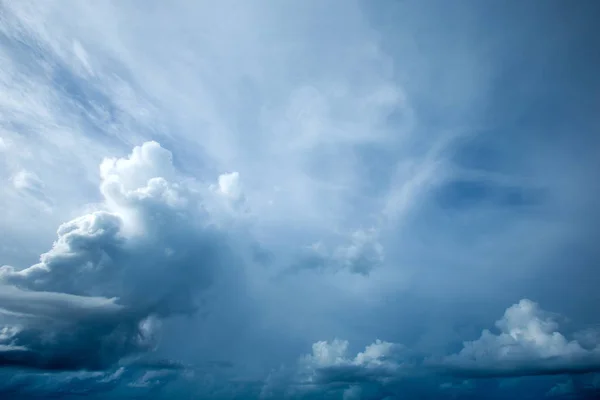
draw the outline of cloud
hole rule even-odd
[[[348,235],[343,236],[339,245],[329,247],[321,242],[317,242],[305,248],[288,272],[286,273],[297,272],[304,270],[314,270],[332,273],[343,271],[364,276],[368,276],[373,271],[382,266],[385,260],[385,254],[383,246],[378,239],[378,233],[376,229],[368,230],[357,230]]]
[[[506,310],[503,317],[496,322],[496,328],[500,331],[497,335],[487,330],[482,331],[480,339],[465,342],[462,350],[458,353],[445,358],[442,365],[451,375],[477,377],[569,374],[585,373],[600,370],[600,343],[595,343],[593,348],[586,348],[576,340],[569,340],[558,330],[559,326],[554,317],[541,309],[538,304],[527,299],[523,299]]]
[[[218,179],[218,191],[223,195],[234,199],[238,199],[242,195],[241,191],[241,187],[238,172],[233,172],[220,175]]]
[[[324,393],[329,391],[338,392],[339,396],[348,399],[359,398],[364,385],[374,384],[378,387],[386,383],[390,378],[401,375],[401,366],[398,355],[403,350],[402,346],[379,340],[365,347],[364,351],[360,352],[353,356],[349,354],[349,342],[345,340],[335,339],[331,341],[319,341],[312,344],[312,353],[301,357],[294,368],[287,370],[282,370],[272,373],[265,382],[261,392],[261,398],[279,398],[283,395],[301,398],[317,398]]]
[[[594,373],[595,374],[579,375],[572,375],[565,381],[560,381],[555,384],[545,393],[546,397],[553,399],[596,399],[600,394],[600,374]]]
[[[250,212],[240,179],[240,174],[237,172],[232,172],[219,175],[217,184],[210,185],[211,191],[217,195],[220,201],[217,202],[217,206],[225,213],[240,216],[240,212]]]
[[[342,337],[350,340],[341,364],[312,368],[320,389],[312,398],[356,397],[370,398],[419,397],[425,384],[436,390],[448,380],[457,391],[465,377],[413,377],[435,373],[416,362],[410,373],[395,375],[393,365],[407,363],[403,356],[381,358],[382,366],[356,362],[355,346],[380,337],[442,359],[465,339],[477,339],[491,312],[526,296],[572,317],[574,327],[597,322],[597,289],[598,231],[597,148],[597,59],[596,12],[586,6],[567,9],[550,2],[539,7],[520,2],[496,8],[471,4],[424,7],[413,2],[347,0],[287,2],[155,2],[148,8],[133,2],[30,1],[3,2],[0,23],[0,186],[0,263],[11,265],[2,269],[1,353],[15,366],[1,370],[17,374],[40,368],[104,368],[105,374],[146,353],[191,364],[217,360],[232,364],[227,373],[208,366],[196,381],[208,382],[198,398],[238,397],[261,390],[265,373],[282,364],[290,366],[289,386],[297,387],[296,357],[322,338]],[[135,381],[139,392],[172,379],[160,372],[139,373],[120,382],[119,390]],[[572,337],[559,328],[554,329],[590,353],[598,343],[592,332]],[[39,209],[41,194],[51,201],[52,213]],[[471,380],[485,399],[484,380]],[[186,397],[194,396],[195,383],[180,391]],[[22,171],[26,175],[16,187],[12,179]],[[81,380],[81,390],[95,380]]]
[[[351,272],[364,275],[368,275],[370,271],[381,266],[384,261],[384,249],[377,237],[377,232],[373,230],[366,231],[358,230],[351,235],[351,242],[347,245],[341,245],[334,250],[333,259],[340,263],[342,267],[347,269]]]
[[[547,396],[550,397],[559,397],[572,394],[575,391],[573,386],[573,382],[570,380],[566,381],[568,382],[562,383],[558,383],[547,392]]]
[[[493,390],[516,391],[521,390],[556,396],[568,395],[565,391],[573,392],[573,383],[553,386],[557,381],[551,378],[556,375],[582,375],[581,379],[574,377],[579,383],[577,393],[592,395],[596,389],[589,377],[600,370],[600,353],[598,343],[584,345],[575,340],[569,340],[558,331],[557,316],[542,310],[535,302],[525,299],[507,309],[502,319],[497,321],[498,335],[485,329],[478,340],[464,342],[462,350],[458,353],[445,356],[440,360],[423,353],[417,352],[400,344],[377,340],[354,355],[349,354],[350,343],[345,340],[319,341],[312,344],[312,353],[301,357],[293,370],[272,375],[263,388],[264,398],[272,398],[283,393],[292,393],[300,398],[314,398],[335,393],[341,398],[372,398],[394,397],[402,393],[435,398],[443,393],[449,396],[475,395],[489,392],[490,388],[485,382],[499,384],[498,378],[517,377],[525,382],[517,387],[501,385]],[[526,379],[532,376],[545,376],[551,379],[537,384]]]
[[[335,339],[331,341],[320,341],[313,343],[311,353],[301,357],[293,368],[274,371],[265,382],[261,392],[264,399],[284,397],[310,399],[326,398],[355,399],[392,399],[404,396],[413,396],[417,398],[439,398],[440,394],[460,395],[474,390],[475,386],[470,382],[456,381],[448,382],[447,378],[433,374],[422,365],[423,356],[400,344],[378,340],[368,345],[361,351],[354,354],[349,351],[350,343],[345,340]]]
[[[126,398],[144,396],[153,393],[156,398],[159,389],[176,380],[185,380],[189,378],[188,372],[177,369],[146,365],[142,367],[134,365],[120,366],[103,371],[62,371],[50,373],[35,371],[4,370],[0,372],[1,381],[0,386],[0,395],[10,398],[17,397],[21,399],[60,398],[68,399],[85,397],[95,399],[101,399],[107,396],[115,396],[119,398]]]
[[[312,385],[316,387],[336,385],[348,386],[354,384],[374,383],[382,384],[391,378],[401,377],[407,366],[401,356],[403,347],[393,343],[377,340],[352,357],[348,353],[349,341],[336,339],[331,342],[321,341],[312,344],[312,354],[303,356],[299,362],[297,382],[308,386]]]
[[[12,177],[12,183],[15,189],[27,196],[36,200],[44,206],[50,208],[53,204],[52,200],[48,198],[44,190],[44,185],[40,178],[35,173],[25,170],[21,170]],[[0,148],[2,147],[0,142]]]
[[[0,267],[0,307],[5,315],[2,319],[3,331],[0,359],[2,364],[51,370],[72,369],[102,369],[110,367],[124,357],[151,350],[156,346],[157,332],[161,319],[175,315],[192,313],[198,308],[201,291],[210,286],[221,263],[216,245],[221,240],[201,206],[199,196],[177,178],[170,153],[154,141],[135,148],[127,158],[105,159],[100,166],[101,183],[100,188],[104,198],[103,208],[62,224],[57,231],[58,237],[49,251],[41,255],[40,262],[24,269],[7,266]]]
[[[123,368],[104,372],[66,372],[50,374],[45,374],[29,372],[25,373],[21,372],[16,374],[12,371],[8,372],[4,371],[0,372],[3,376],[4,380],[0,386],[0,394],[9,397],[16,397],[26,399],[33,399],[43,397],[53,396],[65,398],[84,396],[93,396],[97,394],[112,391],[120,385],[127,378],[130,373]]]

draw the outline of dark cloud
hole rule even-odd
[[[130,366],[114,368],[103,371],[70,371],[56,372],[26,371],[19,369],[1,371],[0,376],[3,380],[0,384],[0,397],[5,398],[35,399],[48,398],[66,399],[83,397],[87,398],[102,399],[109,394],[118,398],[137,398],[153,393],[155,397],[160,395],[158,391],[166,385],[180,379],[187,380],[186,373],[179,369],[153,367],[149,365],[143,366]]]
[[[0,336],[1,347],[0,354],[0,365],[51,370],[60,370],[86,368],[91,369],[102,369],[108,367],[127,354],[133,354],[151,349],[155,342],[150,329],[152,322],[148,316],[130,310],[116,303],[114,299],[80,296],[54,292],[44,292],[28,291],[11,287],[3,286],[0,297],[0,303],[5,313],[2,319],[4,324]]]

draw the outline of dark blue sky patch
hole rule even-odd
[[[435,196],[437,204],[444,209],[453,210],[466,210],[475,207],[489,206],[510,209],[528,207],[534,207],[543,203],[543,197],[541,191],[533,189],[518,187],[505,186],[482,180],[455,180],[442,185],[437,191]]]

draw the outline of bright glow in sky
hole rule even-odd
[[[237,399],[436,399],[595,398],[600,395],[600,251],[600,183],[600,76],[600,6],[596,1],[416,2],[390,0],[272,1],[119,1],[0,1],[0,399],[64,398]]]

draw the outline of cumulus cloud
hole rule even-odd
[[[352,272],[364,275],[368,275],[370,271],[382,265],[384,258],[384,251],[383,247],[378,240],[376,230],[372,229],[367,231],[361,230],[355,231],[351,236],[350,244],[338,246],[333,254],[333,259],[339,262],[345,268]]]
[[[400,354],[405,348],[396,344],[379,340],[365,347],[363,351],[352,355],[349,351],[349,342],[345,340],[335,339],[331,341],[320,341],[313,343],[311,353],[300,357],[295,367],[290,370],[282,370],[273,372],[265,382],[261,392],[261,398],[279,398],[286,396],[297,398],[318,398],[327,392],[337,393],[338,398],[351,399],[360,398],[364,386],[371,384],[379,387],[391,379],[401,375],[401,370],[406,367],[401,360]]]
[[[57,230],[58,237],[49,251],[41,255],[39,263],[23,269],[7,266],[0,267],[0,304],[2,331],[0,338],[0,364],[52,370],[71,369],[105,369],[125,357],[150,350],[157,344],[157,332],[162,318],[195,312],[202,290],[210,286],[220,262],[217,243],[221,240],[201,206],[201,198],[178,177],[172,163],[171,154],[154,141],[135,147],[129,157],[105,159],[100,166],[101,183],[100,189],[104,199],[102,208],[63,224]]]
[[[360,382],[380,382],[399,375],[404,365],[400,353],[404,348],[396,344],[379,340],[365,347],[365,349],[354,356],[348,354],[349,341],[336,339],[331,342],[321,341],[312,344],[312,353],[301,358],[299,362],[299,381],[308,384],[325,385],[338,384],[350,384]]]
[[[358,230],[353,232],[346,238],[344,242],[332,248],[327,246],[322,242],[317,242],[305,248],[303,252],[293,266],[291,270],[295,272],[307,269],[326,271],[332,272],[345,271],[356,274],[366,276],[375,269],[383,265],[385,259],[385,255],[383,245],[379,242],[378,237],[377,230],[372,229],[368,230]]]
[[[503,317],[494,324],[499,331],[496,335],[489,330],[483,330],[479,339],[464,342],[464,347],[459,353],[446,357],[442,364],[451,374],[463,376],[509,376],[544,375],[574,373],[583,373],[600,370],[600,343],[583,345],[575,339],[569,340],[559,330],[559,325],[553,315],[541,309],[537,303],[524,299],[506,310]]]
[[[411,350],[400,344],[378,340],[353,355],[349,352],[350,344],[347,340],[320,341],[313,344],[311,353],[301,357],[292,373],[271,374],[263,389],[264,398],[275,398],[283,393],[292,394],[300,398],[317,398],[325,396],[348,399],[395,397],[407,393],[424,398],[439,398],[440,393],[453,397],[488,393],[490,388],[481,382],[493,382],[494,379],[481,381],[476,378],[492,378],[515,377],[525,379],[533,375],[544,375],[581,374],[581,379],[575,376],[565,384],[555,384],[553,379],[532,387],[530,380],[517,388],[502,384],[493,390],[523,390],[560,397],[570,395],[574,392],[586,394],[597,393],[597,375],[593,372],[600,370],[600,345],[590,343],[592,335],[588,331],[582,336],[589,340],[585,345],[576,340],[568,340],[558,329],[557,316],[541,309],[539,305],[526,298],[506,309],[502,318],[496,322],[497,335],[485,329],[478,340],[464,342],[461,352],[438,359]],[[577,382],[576,391],[572,382]]]
[[[391,399],[414,396],[416,398],[438,398],[442,389],[446,394],[452,389],[450,395],[459,394],[474,390],[474,385],[462,381],[448,382],[446,377],[438,376],[422,366],[422,356],[400,344],[378,340],[366,346],[363,350],[353,354],[350,350],[350,343],[345,340],[335,339],[331,341],[320,341],[313,343],[311,353],[300,357],[295,367],[290,370],[275,370],[264,383],[261,397],[266,399],[287,397],[309,399],[332,398],[349,400],[358,399]]]

